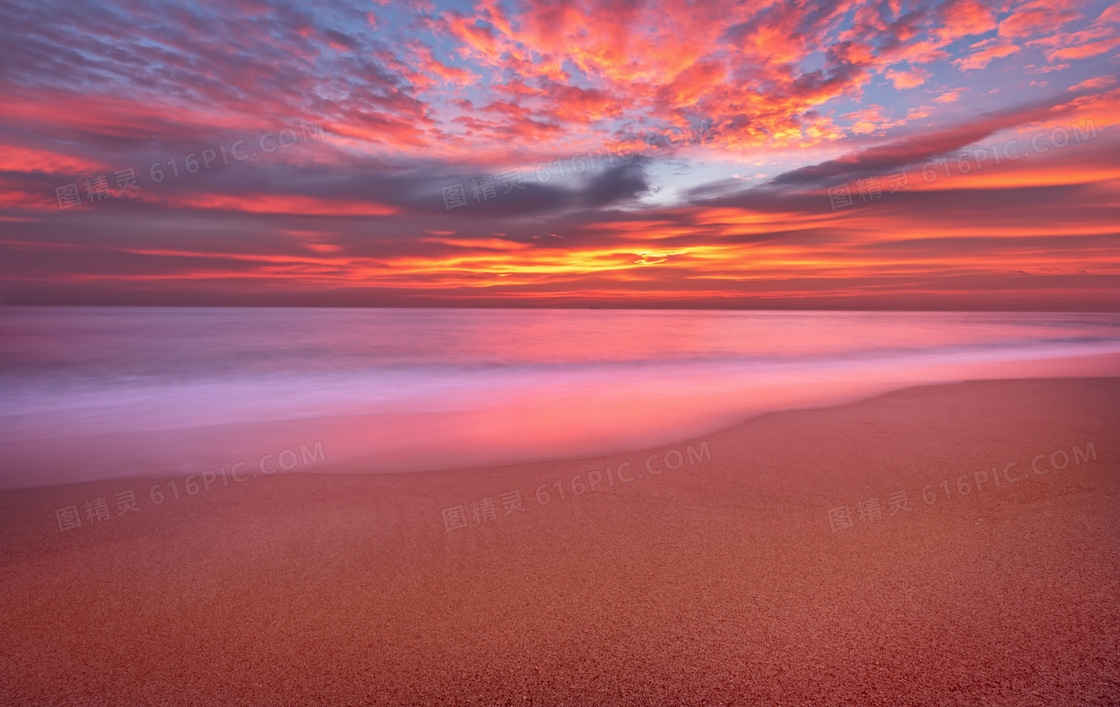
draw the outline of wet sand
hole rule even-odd
[[[1120,378],[978,382],[911,389],[840,407],[769,414],[716,434],[608,457],[464,470],[366,476],[321,463],[324,473],[260,476],[189,495],[182,478],[108,481],[0,493],[0,704],[883,704],[1117,704],[1120,696]],[[56,509],[76,505],[81,526],[62,531]],[[90,522],[84,503],[106,498],[108,519]],[[118,509],[116,493],[136,494],[135,511]],[[150,491],[156,483],[164,501],[155,506]]]

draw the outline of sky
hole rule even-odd
[[[15,304],[287,306],[429,306],[1120,311],[1120,3],[1055,1],[803,2],[626,1],[334,2],[315,6],[259,0],[198,3],[4,1],[0,10],[0,302]]]

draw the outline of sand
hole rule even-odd
[[[666,704],[1067,705],[1120,703],[1120,378],[975,382],[910,389],[842,407],[768,414],[722,432],[615,456],[496,468],[385,475],[279,474],[208,490],[174,500],[165,480],[120,480],[0,493],[0,704],[422,704],[651,705]],[[111,518],[89,524],[82,503],[106,497]],[[77,504],[83,527],[61,531],[55,510]],[[468,527],[447,531],[442,510],[461,505]],[[118,515],[114,493],[136,492],[138,511]],[[470,503],[493,498],[494,519],[472,518]],[[524,511],[503,509],[502,493],[520,489]],[[576,494],[593,470],[604,475],[596,490]],[[910,510],[892,508],[887,495],[905,490]],[[157,482],[169,498],[156,507],[148,492]],[[546,506],[535,498],[541,483],[551,496]],[[848,505],[851,526],[835,511]]]

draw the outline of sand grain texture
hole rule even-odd
[[[705,438],[612,457],[509,467],[379,476],[344,474],[274,476],[153,506],[146,493],[154,482],[115,481],[0,493],[0,704],[28,704],[632,704],[1103,705],[1120,704],[1120,379],[981,382],[917,388],[838,408],[770,414]],[[61,533],[53,510],[131,488],[140,499],[140,512]],[[440,509],[490,497],[498,518],[446,533]],[[698,447],[705,440],[712,457],[651,477],[641,469],[648,454]],[[570,479],[627,461],[635,481],[574,496]],[[959,495],[957,478],[1010,463],[1023,480]],[[1031,458],[1057,450],[1071,454],[1069,466],[1040,475],[1030,472]],[[827,510],[848,504],[855,526],[832,532]],[[883,518],[860,523],[855,502],[878,497]],[[499,494],[520,488],[526,510],[504,516]],[[888,513],[886,494],[905,489],[913,510]],[[1073,447],[1093,443],[1097,459],[1073,463]],[[543,482],[553,498],[543,507],[533,495]],[[925,504],[921,491],[932,483],[936,502]]]

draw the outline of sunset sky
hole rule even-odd
[[[256,0],[217,0],[213,3],[8,1],[0,11],[0,300],[7,303],[227,305],[729,307],[733,308],[1120,310],[1120,4],[1042,0],[1023,2],[544,2],[334,2],[325,7]]]

